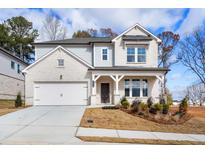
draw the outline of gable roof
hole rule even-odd
[[[111,37],[91,37],[89,38],[73,38],[61,40],[48,41],[42,42],[36,42],[32,44],[36,45],[40,45],[53,44],[58,44],[56,45],[62,44],[60,45],[65,44],[80,45],[78,44],[88,45],[92,43],[111,43],[113,38]]]
[[[4,54],[13,58],[19,62],[27,66],[28,65],[30,64],[27,63],[17,56],[13,54],[9,51],[1,47],[0,48],[0,52]]]
[[[92,68],[94,67],[90,65],[90,64],[83,60],[79,57],[68,50],[66,49],[61,46],[58,46],[51,51],[40,58],[32,64],[25,68],[22,72],[25,73],[27,72],[27,70],[34,66],[38,63],[45,59],[46,58],[53,53],[59,49],[63,50],[64,51],[68,54],[72,56],[72,57],[85,65],[90,68]]]
[[[132,26],[123,32],[112,40],[113,42],[117,40],[117,39],[121,37],[128,32],[134,28],[137,27],[149,35],[153,38],[158,42],[161,42],[161,39],[160,39],[150,32],[140,25],[141,24],[136,23],[136,24]]]

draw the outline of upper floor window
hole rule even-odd
[[[127,48],[127,62],[135,62],[135,48]]]
[[[102,60],[108,60],[108,48],[103,48],[102,51]]]
[[[11,68],[14,69],[15,69],[15,62],[13,61],[11,61]]]
[[[58,66],[62,67],[63,65],[64,67],[64,59],[58,59]]]
[[[127,62],[140,62],[138,63],[146,62],[146,49],[144,48],[140,48],[128,47],[127,50]]]
[[[138,56],[137,54],[138,58],[138,62],[146,62],[146,53],[145,48],[138,48]]]
[[[20,69],[20,65],[18,63],[17,68],[17,73],[19,73],[20,75],[21,70]]]

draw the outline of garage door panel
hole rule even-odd
[[[35,84],[34,89],[34,105],[87,105],[87,83],[43,83],[39,84]]]

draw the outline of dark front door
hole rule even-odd
[[[109,103],[110,102],[109,89],[109,83],[101,83],[101,103]]]

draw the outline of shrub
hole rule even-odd
[[[140,103],[139,107],[140,105],[140,110],[142,111],[146,111],[148,109],[148,105],[147,104],[142,102],[143,103]]]
[[[126,97],[122,97],[120,100],[120,104],[121,103],[125,101],[127,101]]]
[[[149,108],[154,104],[154,100],[153,97],[149,97],[147,101],[148,108]]]
[[[165,98],[164,97],[160,97],[159,103],[161,104],[165,104],[166,102]]]
[[[128,109],[130,105],[130,103],[126,100],[122,102],[121,103],[122,107],[126,109]]]
[[[149,110],[150,113],[155,114],[157,113],[157,110],[153,107],[155,106],[151,106]]]
[[[163,114],[167,114],[169,110],[169,104],[167,103],[165,104],[163,104],[163,108],[162,112]]]
[[[22,104],[21,93],[18,93],[15,101],[15,106],[16,108],[22,106]]]
[[[185,97],[181,102],[179,106],[179,112],[182,113],[186,113],[188,108],[188,97]]]
[[[140,110],[140,104],[143,102],[140,100],[137,99],[133,100],[131,107],[131,110],[134,112],[139,112]]]
[[[157,103],[153,105],[155,106],[153,107],[157,110],[155,111],[161,111],[163,108],[162,104],[158,103]]]

